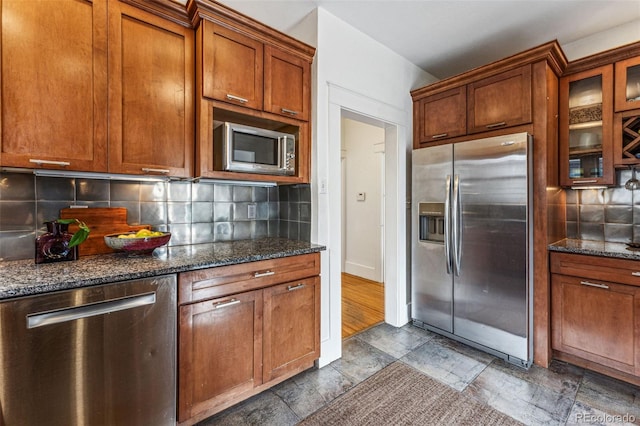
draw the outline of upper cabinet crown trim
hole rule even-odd
[[[266,44],[275,44],[280,48],[292,54],[299,56],[311,63],[316,51],[315,47],[311,46],[277,30],[251,18],[215,1],[207,0],[189,0],[187,6],[189,15],[191,16],[193,26],[197,27],[201,19],[206,19],[213,22],[232,28],[237,31],[239,30],[238,25],[241,25],[241,30],[248,33],[251,36]]]
[[[540,61],[545,60],[556,75],[561,76],[567,66],[567,59],[556,39],[554,40],[525,51],[492,63],[471,70],[455,76],[433,83],[421,88],[411,91],[411,95],[414,101],[418,100],[426,96],[447,90],[495,75],[497,73],[520,67],[524,65]]]
[[[634,57],[640,56],[640,41],[614,48],[572,61],[568,65],[563,75],[569,75],[617,62]]]

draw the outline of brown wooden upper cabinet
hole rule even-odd
[[[202,93],[205,97],[260,110],[263,106],[263,44],[259,41],[232,29],[203,19],[202,24]]]
[[[264,68],[264,110],[269,112],[307,121],[310,115],[310,62],[272,46],[265,45]]]
[[[310,61],[263,42],[242,31],[233,29],[204,19],[201,24],[202,40],[202,93],[204,97],[300,120],[309,120],[310,111]]]
[[[511,70],[474,82],[467,85],[467,130],[470,134],[529,123],[532,121],[531,95],[531,65],[527,65]]]
[[[613,123],[613,65],[603,66],[569,75],[561,78],[559,88],[559,157],[560,185],[567,186],[612,185],[616,182],[613,167],[613,143],[612,139]]]
[[[194,124],[194,35],[193,30],[120,2],[109,2],[109,171],[117,173],[142,174],[156,174],[183,177],[193,176]]]
[[[428,96],[419,100],[414,108],[414,112],[418,116],[414,118],[419,140],[426,143],[433,142],[466,134],[466,85]]]
[[[0,50],[2,58],[1,83],[2,102],[0,143],[2,152],[0,157],[2,166],[37,168],[46,168],[105,172],[107,166],[107,0],[73,0],[35,3],[18,0],[5,0],[0,3],[2,18]]]
[[[615,112],[625,111],[633,109],[640,109],[640,55],[624,60],[615,63]]]

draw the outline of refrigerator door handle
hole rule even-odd
[[[445,252],[446,268],[447,274],[452,274],[452,264],[451,241],[451,212],[450,208],[451,200],[451,175],[447,175],[445,185],[445,195],[444,218],[444,240]]]
[[[462,223],[460,200],[460,194],[459,185],[460,181],[458,175],[455,175],[453,185],[453,202],[452,213],[453,249],[454,253],[453,258],[454,271],[456,276],[460,276],[461,262],[461,255]]]

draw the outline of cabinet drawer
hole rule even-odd
[[[183,273],[179,274],[179,284],[178,303],[183,304],[216,297],[253,290],[280,283],[292,281],[317,275],[320,273],[320,253],[307,254],[227,266],[217,267]]]
[[[604,257],[574,254],[550,252],[550,267],[552,273],[588,278],[594,280],[613,282],[636,286],[640,286],[640,262],[635,260],[617,259]]]

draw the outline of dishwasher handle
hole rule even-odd
[[[27,327],[28,329],[86,318],[134,308],[147,305],[153,305],[156,301],[156,293],[152,292],[138,295],[115,299],[51,311],[29,314],[27,316]]]

